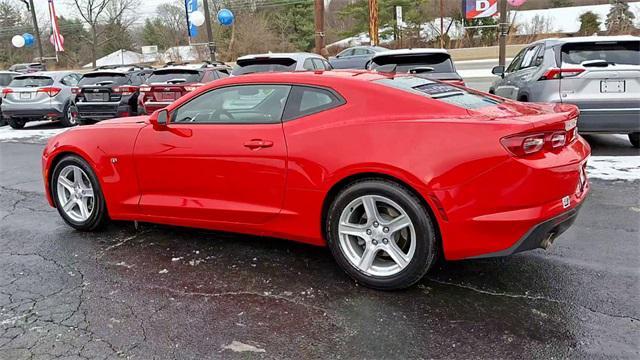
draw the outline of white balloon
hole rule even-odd
[[[196,26],[200,26],[204,24],[205,20],[205,18],[202,12],[198,11],[193,11],[189,16],[191,23]]]
[[[12,39],[11,41],[14,47],[20,48],[24,46],[25,45],[25,41],[22,35],[15,35]]]

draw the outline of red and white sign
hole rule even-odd
[[[497,6],[498,0],[464,0],[465,18],[468,19],[474,19],[487,17],[491,17],[497,14],[498,10]]]

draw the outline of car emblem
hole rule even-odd
[[[94,89],[91,91],[95,92],[99,92],[99,90],[98,89]]]
[[[167,87],[163,89],[165,90],[163,91],[169,91],[172,89],[168,87]]]

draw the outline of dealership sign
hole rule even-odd
[[[474,19],[487,17],[491,17],[497,14],[498,9],[497,6],[498,0],[463,0],[463,7],[465,10],[465,19]]]

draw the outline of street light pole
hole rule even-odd
[[[500,10],[499,8],[500,16],[498,28],[499,30],[499,65],[505,66],[506,62],[506,41],[509,25],[507,21],[507,0],[500,0]]]
[[[41,39],[38,25],[37,20],[37,18],[33,2],[33,0],[28,0],[28,4],[26,0],[22,0],[22,1],[27,7],[31,14],[34,27],[34,30],[38,47],[40,62],[43,62],[44,57],[43,53],[43,49]]]
[[[216,61],[216,56],[215,54],[216,48],[212,30],[211,23],[210,13],[208,5],[208,0],[203,0],[204,13],[206,26],[208,44],[208,48],[210,53],[210,59],[212,62]]]

